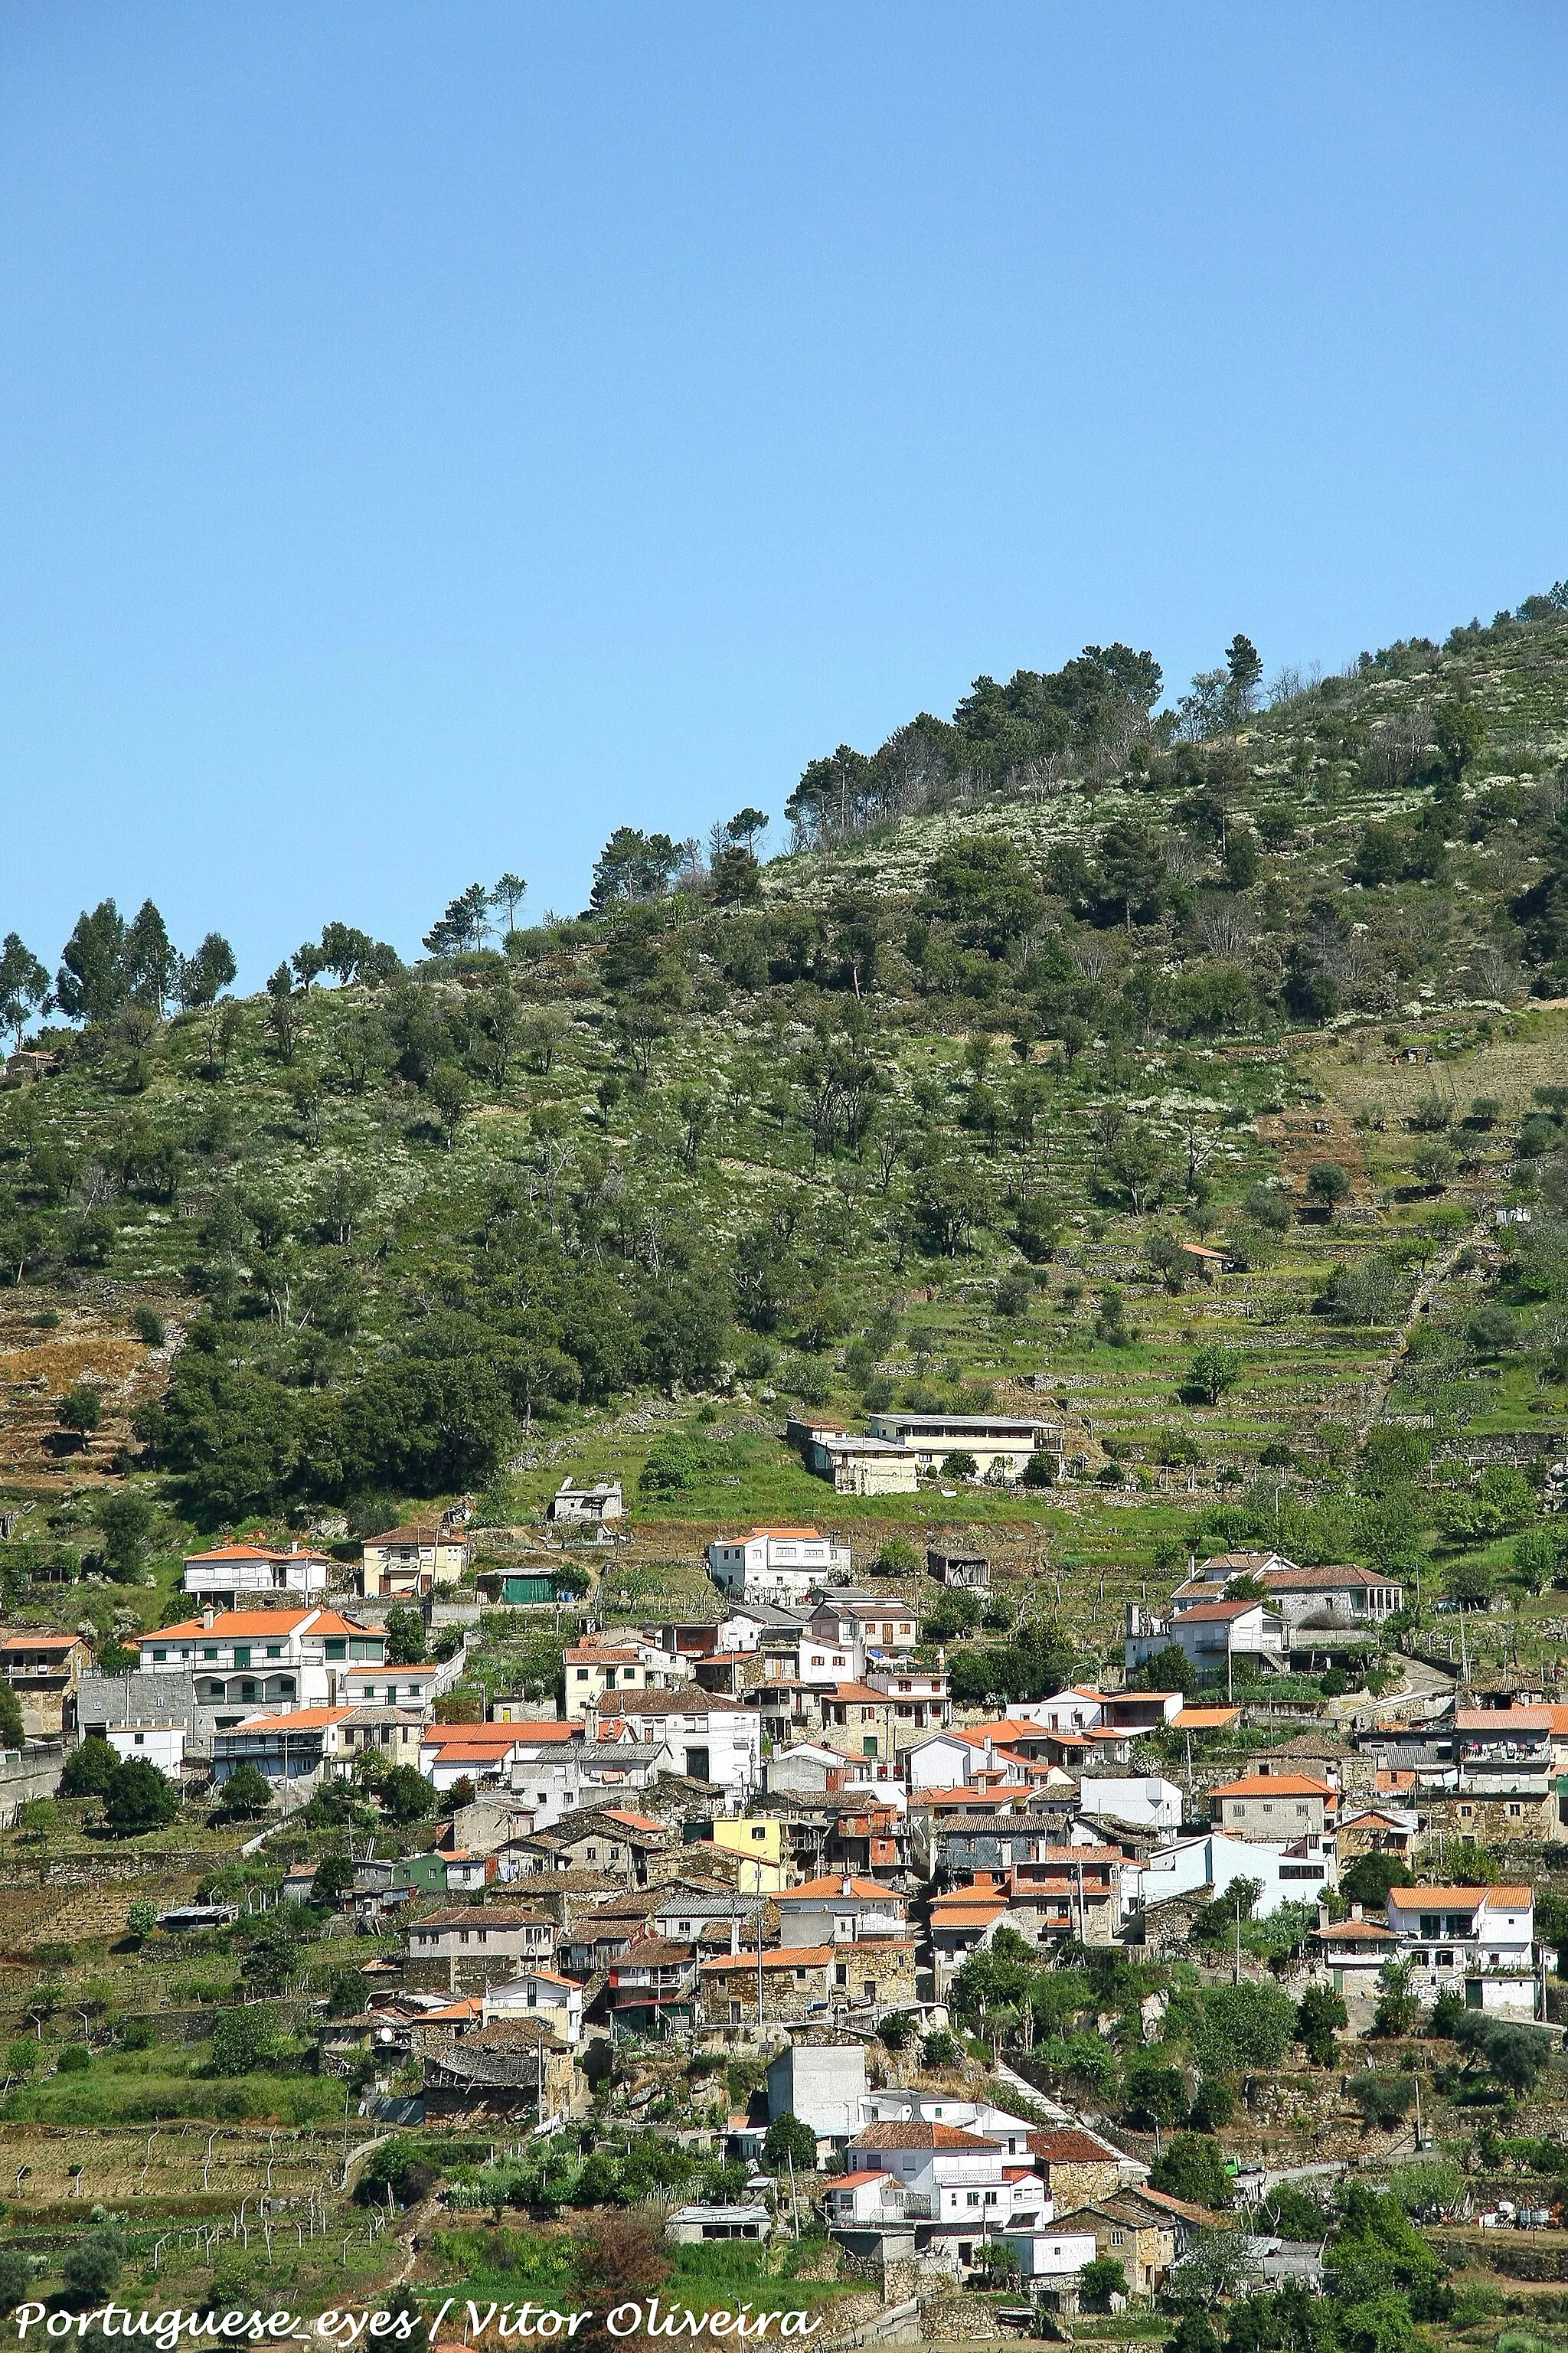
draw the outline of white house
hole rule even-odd
[[[1142,1667],[1167,1648],[1177,1648],[1202,1674],[1225,1674],[1229,1660],[1241,1654],[1282,1666],[1286,1647],[1283,1619],[1278,1611],[1255,1599],[1197,1601],[1163,1618],[1135,1604],[1128,1606],[1124,1655],[1128,1672]]]
[[[910,1743],[903,1752],[905,1775],[909,1788],[954,1788],[988,1772],[1022,1784],[1026,1778],[1024,1766],[1010,1754],[1003,1754],[991,1732],[948,1725]]]
[[[1233,1839],[1215,1831],[1200,1837],[1180,1840],[1152,1852],[1142,1864],[1128,1863],[1123,1870],[1123,1892],[1149,1910],[1175,1898],[1204,1894],[1210,1899],[1223,1895],[1236,1879],[1261,1882],[1261,1892],[1254,1904],[1254,1917],[1268,1917],[1287,1903],[1315,1903],[1339,1882],[1333,1837],[1308,1837],[1275,1844]]]
[[[1535,1991],[1532,1892],[1528,1885],[1513,1884],[1491,1887],[1418,1886],[1390,1890],[1385,1920],[1397,1941],[1397,1957],[1414,1965],[1413,1991],[1432,2002],[1441,1991],[1461,1989],[1469,2007],[1534,2015]]]
[[[137,1637],[140,1671],[169,1676],[175,1672],[191,1677],[197,1706],[233,1710],[214,1719],[217,1730],[232,1729],[248,1714],[337,1705],[343,1700],[350,1666],[384,1666],[387,1637],[383,1633],[319,1607],[221,1612],[205,1609],[200,1620],[183,1621]]]
[[[864,1653],[858,1641],[838,1642],[827,1635],[807,1632],[802,1636],[795,1651],[768,1653],[764,1665],[764,1680],[796,1682],[810,1686],[825,1686],[860,1680],[865,1662]]]
[[[1062,1424],[1028,1417],[926,1414],[890,1409],[868,1417],[872,1435],[897,1442],[913,1455],[920,1470],[938,1470],[951,1453],[966,1453],[973,1459],[979,1474],[1017,1481],[1036,1452],[1061,1457],[1065,1442]]]
[[[180,1588],[187,1595],[219,1609],[233,1609],[251,1597],[274,1592],[288,1593],[305,1599],[325,1595],[336,1565],[324,1554],[293,1546],[287,1549],[237,1543],[185,1557]]]
[[[903,1897],[881,1883],[860,1879],[847,1872],[809,1880],[773,1896],[780,1920],[779,1940],[781,1947],[806,1948],[902,1936],[905,1927],[906,1905]]]
[[[863,2042],[831,2043],[799,2041],[786,2045],[768,2065],[765,2081],[769,2123],[788,2113],[798,2116],[820,2139],[843,2144],[859,2123],[867,2090],[866,2048]]]
[[[1097,2240],[1093,2231],[1063,2231],[1047,2222],[1033,2228],[1010,2228],[1005,2233],[1005,2242],[1018,2259],[1020,2281],[1065,2284],[1075,2279],[1096,2256]]]
[[[1052,2217],[1045,2180],[1026,2163],[1011,2162],[998,2141],[946,2123],[905,2121],[863,2125],[853,2134],[846,2155],[849,2173],[881,2171],[898,2183],[910,2219],[942,2225],[942,2237],[983,2235],[1014,2227],[1030,2229]]]
[[[1129,1824],[1167,1830],[1179,1830],[1183,1818],[1183,1793],[1177,1785],[1158,1776],[1092,1777],[1085,1775],[1079,1784],[1079,1810],[1091,1818],[1111,1818]]]
[[[515,1976],[487,1986],[483,1998],[485,2024],[494,2017],[511,2019],[521,2014],[541,2018],[569,2049],[576,2049],[582,2039],[585,1991],[580,1983],[536,1962],[523,1961]]]
[[[166,1722],[147,1722],[108,1725],[104,1736],[121,1762],[144,1761],[152,1763],[169,1778],[178,1778],[185,1743],[185,1727],[181,1724]]]
[[[727,1697],[688,1685],[679,1692],[639,1691],[606,1694],[588,1709],[584,1724],[589,1742],[601,1740],[608,1725],[625,1725],[639,1746],[664,1751],[664,1770],[742,1792],[760,1787],[762,1732],[757,1711]]]
[[[866,1651],[895,1654],[912,1651],[918,1641],[919,1620],[915,1609],[895,1598],[850,1590],[829,1593],[815,1606],[808,1622],[810,1632],[846,1644],[858,1644]]]
[[[879,1437],[851,1432],[838,1425],[791,1418],[786,1422],[785,1440],[798,1450],[807,1471],[831,1482],[837,1493],[867,1495],[915,1491],[918,1485],[918,1464],[900,1444]]]
[[[804,1603],[821,1587],[848,1580],[851,1564],[850,1549],[839,1546],[814,1527],[754,1527],[742,1538],[717,1541],[706,1548],[710,1573],[721,1590],[741,1599],[784,1605]]]

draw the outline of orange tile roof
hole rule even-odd
[[[1212,1788],[1211,1797],[1315,1796],[1329,1799],[1335,1794],[1328,1784],[1302,1776],[1291,1775],[1251,1774],[1229,1784]]]
[[[238,1611],[216,1613],[210,1628],[199,1620],[181,1621],[137,1637],[140,1646],[172,1637],[221,1639],[271,1633],[290,1633],[319,1615],[319,1605],[307,1605],[294,1609]],[[356,1626],[352,1630],[362,1633],[367,1630]]]
[[[356,1712],[348,1706],[324,1706],[243,1719],[233,1730],[247,1732],[279,1729],[295,1731],[323,1728],[340,1722]]]
[[[903,2150],[994,2151],[1001,2146],[997,2141],[937,2122],[899,2120],[865,2126],[850,2136],[851,2147]]]
[[[1473,1908],[1484,1905],[1490,1908],[1523,1909],[1531,1905],[1531,1891],[1528,1886],[1516,1884],[1484,1888],[1441,1885],[1391,1889],[1388,1899],[1399,1909],[1418,1909],[1440,1905],[1449,1909],[1465,1904]]]
[[[764,1971],[827,1965],[845,1947],[824,1947],[810,1948],[782,1947],[763,1950],[760,1964]],[[731,1974],[748,1970],[754,1972],[759,1965],[755,1949],[748,1954],[743,1948],[737,1953],[715,1957],[700,1963],[700,1974]]]
[[[1240,1715],[1239,1707],[1230,1706],[1195,1707],[1184,1706],[1173,1720],[1173,1729],[1218,1729],[1233,1722]]]
[[[860,1899],[872,1898],[902,1904],[903,1898],[879,1883],[856,1878],[851,1874],[828,1874],[804,1883],[783,1893],[777,1900],[794,1902],[802,1899],[840,1898],[846,1896]]]

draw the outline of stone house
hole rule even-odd
[[[1100,2197],[1070,2212],[1058,2214],[1055,2226],[1065,2233],[1092,2232],[1098,2257],[1121,2261],[1132,2293],[1151,2296],[1163,2287],[1191,2237],[1199,2230],[1213,2226],[1216,2218],[1209,2211],[1141,2187]]]
[[[92,1651],[79,1634],[21,1629],[0,1637],[0,1672],[16,1694],[21,1707],[25,1732],[31,1736],[58,1736],[65,1727],[66,1714],[83,1675],[92,1667]]]
[[[1331,1829],[1336,1794],[1325,1781],[1305,1775],[1267,1772],[1247,1775],[1210,1790],[1211,1820],[1215,1829],[1234,1838],[1276,1841],[1321,1835]]]
[[[481,1992],[531,1968],[549,1967],[553,1961],[558,1934],[556,1925],[544,1912],[519,1906],[466,1905],[426,1914],[409,1926],[406,1981],[411,1990],[443,1992],[457,1996]]]
[[[1087,2131],[1074,2127],[1032,2129],[1027,2139],[1028,2154],[1046,2181],[1047,2193],[1059,2211],[1066,2213],[1118,2193],[1121,2187],[1123,2160],[1119,2153]]]

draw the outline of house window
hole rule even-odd
[[[327,1638],[325,1644],[325,1657],[330,1662],[337,1661],[347,1662],[347,1646],[346,1638]]]

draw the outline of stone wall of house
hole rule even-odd
[[[809,1968],[805,1984],[798,1983],[794,1970],[764,1969],[763,1976],[763,2023],[778,2026],[804,2023],[809,2007],[832,1998],[824,1965]],[[730,2023],[730,2003],[740,2003],[742,2022],[757,2023],[757,1981],[754,1968],[749,1975],[742,1971],[702,1979],[700,2014],[710,2028]]]
[[[1121,2184],[1121,2168],[1113,2158],[1101,2161],[1084,2160],[1049,2161],[1048,2186],[1058,2213],[1064,2213],[1113,2193]]]
[[[449,1993],[453,1999],[481,1993],[489,1988],[510,1980],[519,1975],[520,1962],[516,1956],[497,1954],[481,1957],[410,1957],[405,1967],[405,1982],[410,1991]]]
[[[1425,1799],[1428,1841],[1439,1830],[1450,1838],[1468,1836],[1488,1842],[1522,1839],[1533,1842],[1555,1838],[1560,1834],[1561,1803],[1553,1793],[1541,1800],[1493,1799],[1461,1794]],[[1521,1809],[1516,1815],[1511,1810],[1515,1803]]]

